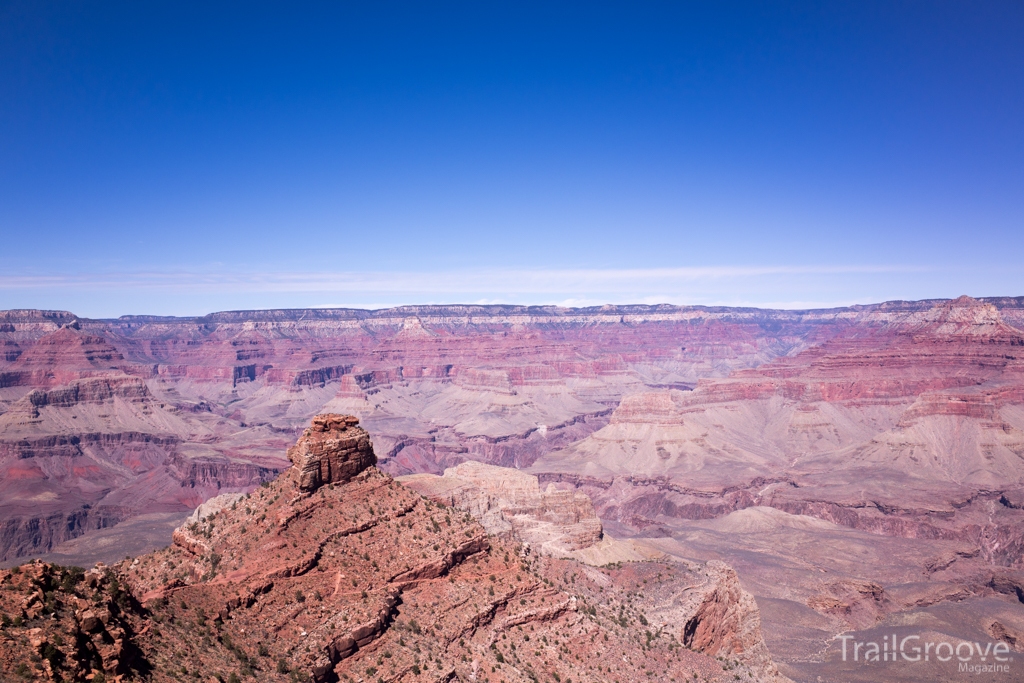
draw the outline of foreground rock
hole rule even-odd
[[[711,567],[703,574],[671,562],[642,562],[604,569],[536,555],[516,541],[492,537],[467,513],[423,498],[367,463],[361,471],[323,477],[311,486],[306,455],[316,452],[317,463],[333,463],[370,462],[347,444],[362,433],[350,419],[323,415],[300,441],[293,469],[248,496],[218,497],[175,533],[172,547],[79,577],[41,563],[0,574],[4,624],[3,672],[44,680],[101,680],[125,674],[154,681],[197,680],[323,681],[346,680],[500,681],[693,679],[711,681],[777,679],[738,661],[737,643],[743,642],[742,596],[730,595],[737,585],[721,581],[718,601],[689,606],[679,587],[704,583],[723,568]],[[659,613],[674,614],[673,629],[658,628]]]
[[[665,554],[647,545],[617,541],[605,536],[590,498],[576,490],[558,490],[551,483],[542,491],[535,476],[512,469],[469,462],[447,469],[442,477],[426,474],[402,477],[399,481],[432,500],[472,513],[490,534],[518,542],[546,556],[577,559],[586,564],[607,567],[616,565],[621,572],[610,582],[598,570],[580,567],[579,573],[610,589],[642,583],[645,589],[629,597],[629,604],[643,611],[646,621],[660,632],[671,633],[688,648],[710,655],[732,657],[768,681],[779,675],[761,635],[759,610],[752,596],[741,588],[736,572],[723,563],[713,561],[705,564],[683,561],[667,561]],[[623,573],[623,559],[631,563]],[[660,560],[656,562],[638,562],[647,559]]]
[[[11,570],[0,572],[0,680],[43,680],[98,681],[148,676],[149,664],[135,642],[140,635],[136,629],[144,622],[141,609],[132,596],[124,591],[115,572],[100,565],[88,571],[34,562]]]

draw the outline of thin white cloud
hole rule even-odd
[[[0,290],[87,288],[97,290],[122,289],[128,287],[174,292],[267,293],[345,293],[471,295],[477,300],[500,301],[507,297],[486,296],[492,293],[528,295],[577,295],[572,300],[591,300],[593,296],[618,292],[648,299],[666,300],[653,294],[660,292],[673,299],[681,289],[727,284],[730,289],[745,284],[753,286],[753,281],[783,277],[825,277],[920,273],[931,269],[915,266],[884,265],[824,266],[737,266],[631,269],[474,269],[433,272],[252,272],[222,271],[169,272],[147,271],[105,273],[0,275]]]

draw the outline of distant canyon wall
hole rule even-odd
[[[788,378],[791,358],[814,357],[836,339],[862,339],[866,350],[891,328],[919,326],[941,302],[898,302],[827,310],[781,311],[726,307],[606,306],[580,309],[508,306],[419,306],[375,311],[328,309],[221,312],[194,318],[127,316],[113,320],[89,320],[61,311],[0,311],[0,525],[0,558],[40,552],[87,530],[106,526],[146,510],[185,510],[224,490],[247,490],[289,465],[283,451],[313,415],[323,410],[357,415],[372,435],[382,468],[394,474],[439,473],[468,459],[523,469],[572,448],[627,417],[631,405],[652,420],[659,407],[621,399],[647,392],[693,392],[703,403],[754,400],[881,400],[882,393],[918,401],[903,418],[960,412],[993,421],[995,406],[1018,402],[1019,387],[1010,384],[966,396],[962,379],[937,374],[901,379],[881,375],[821,384]],[[1000,314],[1000,325],[1024,325],[1024,298],[980,301]],[[961,392],[951,401],[927,391]]]

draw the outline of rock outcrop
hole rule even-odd
[[[144,619],[144,612],[122,586],[114,573],[102,566],[85,571],[78,568],[65,568],[36,561],[11,570],[0,570],[0,673],[4,680],[40,680],[51,681],[122,680],[147,676],[150,672],[145,657],[137,646],[135,626]]]
[[[639,562],[601,568],[538,555],[513,539],[490,537],[470,514],[423,498],[371,465],[346,479],[306,491],[301,460],[280,478],[248,495],[217,498],[177,529],[171,548],[86,572],[37,562],[0,573],[0,673],[26,679],[76,681],[144,679],[159,683],[188,679],[322,682],[343,680],[432,681],[644,680],[650,676],[724,683],[737,677],[757,683],[784,683],[774,671],[748,663],[743,622],[727,604],[736,581],[721,583],[722,568],[663,562]],[[322,434],[356,429],[354,422],[325,415]],[[678,625],[697,618],[700,643]],[[711,595],[723,607],[699,609],[702,597]],[[641,582],[650,587],[640,596],[633,592]],[[699,645],[715,657],[690,649]]]
[[[32,663],[32,653],[53,653],[42,643],[81,642],[80,632],[99,633],[104,616],[95,610],[79,612],[61,598],[47,604],[52,624],[41,623],[42,614],[19,612],[0,629],[0,637],[26,643],[27,675],[44,674],[69,680],[95,680],[97,673],[142,673],[155,683],[195,674],[223,679],[254,677],[260,681],[415,680],[472,681],[637,680],[651,675],[725,683],[737,675],[755,682],[781,681],[773,672],[750,666],[728,642],[731,622],[703,645],[716,647],[716,658],[688,649],[674,627],[660,627],[653,603],[635,601],[632,590],[641,581],[651,581],[650,596],[665,596],[679,618],[682,604],[668,597],[688,587],[709,585],[716,570],[660,561],[601,568],[538,555],[511,538],[491,537],[468,513],[421,497],[373,466],[315,489],[304,488],[306,461],[297,457],[295,466],[272,483],[241,497],[218,497],[177,530],[171,548],[121,563],[103,576],[116,595],[117,632],[106,630],[124,655],[71,663],[67,653]],[[353,421],[331,415],[318,419],[300,443],[358,429]],[[22,641],[42,628],[47,637]]]
[[[287,455],[296,469],[299,488],[304,491],[311,492],[326,484],[347,482],[362,471],[376,463],[376,459],[369,436],[365,430],[358,426],[358,417],[333,414],[325,414],[314,417],[312,423],[295,445],[288,450]]]
[[[637,560],[656,556],[663,562],[638,562],[625,573],[628,582],[641,581],[649,586],[633,605],[642,609],[646,621],[659,629],[673,634],[684,646],[707,655],[733,658],[766,680],[782,680],[761,635],[759,611],[753,597],[741,587],[736,573],[724,563],[715,561],[705,564],[682,561],[666,563],[663,553],[602,537],[602,527],[588,496],[576,490],[557,490],[552,483],[542,490],[535,476],[516,470],[470,462],[446,470],[443,476],[424,474],[399,477],[399,481],[433,501],[469,512],[493,535],[524,544],[528,549],[550,557],[571,558],[590,564],[606,565],[615,554]],[[672,572],[651,570],[672,566]]]
[[[510,469],[470,461],[445,470],[443,477],[426,474],[403,476],[398,480],[429,499],[469,512],[482,523],[489,533],[526,543],[548,555],[569,557],[575,551],[590,547],[602,540],[602,526],[587,495],[570,490],[557,490],[552,484],[542,491],[536,476]]]

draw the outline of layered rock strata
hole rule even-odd
[[[407,307],[380,311],[324,310],[230,312],[194,318],[132,316],[114,320],[85,320],[63,311],[0,311],[0,414],[27,414],[19,402],[34,390],[39,417],[0,424],[0,452],[32,447],[39,455],[65,450],[68,440],[102,437],[107,443],[176,439],[179,446],[164,448],[164,461],[194,460],[203,472],[228,464],[273,471],[290,465],[281,455],[315,413],[354,413],[373,429],[382,468],[393,474],[438,472],[469,459],[524,469],[547,454],[570,446],[609,424],[608,417],[621,398],[644,391],[690,390],[700,381],[787,358],[837,338],[862,341],[864,350],[897,334],[925,340],[933,331],[954,340],[964,325],[997,339],[1006,329],[986,319],[928,313],[950,302],[892,302],[870,306],[814,311],[794,311],[662,306],[611,306],[582,309],[494,306]],[[121,461],[133,459],[132,447],[95,450],[96,461],[53,477],[44,462],[20,462],[0,454],[0,475],[47,482],[48,489],[20,499],[0,516],[0,522],[82,517],[84,505],[116,507],[80,491],[109,491],[113,498],[144,500],[142,507],[192,507],[203,498],[220,493],[215,483],[181,491],[150,467],[119,469]],[[976,392],[954,387],[949,399],[924,398],[907,420],[957,414],[990,415],[1015,392],[1011,386]],[[770,395],[785,396],[778,377],[701,386],[704,397],[756,394],[762,379]],[[81,384],[90,380],[121,382],[127,377],[143,382],[149,398],[112,397],[92,403],[101,384]],[[1024,303],[1017,299],[992,299],[982,304],[994,307],[1005,326],[1024,322]],[[830,383],[821,394],[828,399],[851,392],[878,393],[886,378],[881,377],[869,388],[857,379]],[[0,548],[0,557],[47,550],[51,541],[42,537]],[[810,412],[797,427],[813,445],[818,432]],[[141,419],[121,420],[120,400],[138,406]],[[904,387],[935,385],[934,379],[918,378]],[[115,482],[105,475],[113,468],[124,474]],[[132,505],[121,505],[128,519],[138,512]],[[822,389],[807,385],[807,397]]]
[[[673,630],[654,627],[655,599],[678,610],[678,587],[708,582],[717,570],[650,561],[603,569],[536,555],[514,541],[490,537],[468,513],[424,499],[370,465],[340,481],[302,489],[304,471],[298,464],[271,484],[236,499],[220,498],[179,529],[170,548],[82,576],[41,563],[0,572],[0,602],[5,616],[0,635],[11,646],[0,660],[15,675],[74,681],[132,675],[154,681],[253,678],[263,681],[398,680],[438,681],[639,680],[652,676],[725,682],[737,675],[752,681],[778,681],[729,655],[729,636],[737,627],[726,619],[715,637],[711,611],[689,614],[698,620],[686,644]],[[720,642],[715,659],[686,647],[698,643]],[[354,423],[329,416],[321,424],[355,429]],[[642,583],[651,587],[642,597],[633,590]],[[28,663],[17,669],[15,656]]]
[[[551,483],[542,491],[535,476],[507,468],[468,462],[446,470],[443,476],[424,474],[401,477],[399,481],[433,501],[469,512],[493,535],[523,543],[526,548],[546,556],[575,559],[590,565],[622,565],[613,558],[627,558],[635,563],[631,572],[647,585],[650,567],[672,567],[672,572],[650,571],[656,579],[631,601],[642,608],[648,622],[657,629],[672,633],[685,646],[708,655],[733,657],[760,676],[771,680],[779,675],[761,635],[759,610],[752,596],[742,588],[735,572],[721,561],[702,564],[679,560],[671,562],[657,550],[604,537],[601,523],[588,496],[578,491],[557,489]],[[657,557],[658,562],[636,562]]]
[[[694,391],[645,391],[624,397],[604,428],[571,446],[545,455],[530,468],[541,483],[573,488],[590,496],[607,529],[617,536],[643,538],[676,557],[727,559],[768,609],[769,645],[781,655],[786,675],[812,680],[828,668],[814,663],[825,642],[837,633],[934,617],[938,611],[947,637],[969,637],[979,620],[1000,612],[1001,623],[1024,624],[1017,586],[1024,583],[1024,513],[1017,503],[1024,478],[1024,332],[1008,322],[997,306],[965,297],[920,310],[881,314],[801,353],[719,379],[701,381]],[[865,672],[843,671],[850,681],[871,680]],[[838,654],[826,646],[825,655],[834,664]]]
[[[288,450],[287,455],[297,471],[300,490],[313,491],[326,484],[347,482],[355,475],[377,462],[367,432],[358,425],[358,417],[324,413],[313,418],[312,423],[295,445]]]
[[[512,469],[473,462],[468,462],[446,469],[443,476],[424,474],[401,477],[399,481],[432,500],[467,511],[483,524],[489,534],[505,537],[526,543],[549,555],[569,556],[572,552],[590,547],[602,540],[602,526],[587,495],[569,490],[557,490],[553,485],[542,491],[535,476]]]

